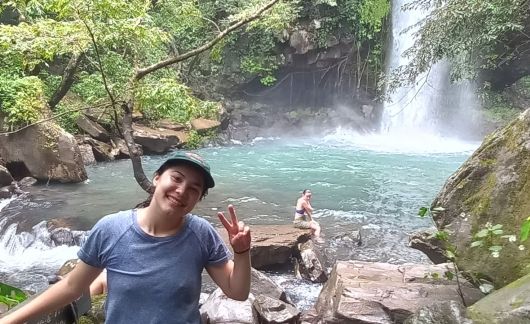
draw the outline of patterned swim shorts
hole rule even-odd
[[[309,229],[311,228],[310,223],[309,221],[304,220],[300,219],[302,220],[295,220],[293,223],[295,228],[304,229]]]

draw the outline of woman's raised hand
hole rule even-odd
[[[223,212],[218,212],[218,216],[221,222],[227,231],[228,235],[229,241],[233,249],[235,254],[241,254],[246,252],[250,250],[251,238],[250,231],[249,227],[244,225],[243,221],[238,221],[235,210],[233,205],[228,205],[228,210],[231,216],[231,222],[227,220]]]

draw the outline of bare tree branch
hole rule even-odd
[[[74,54],[70,59],[63,73],[62,79],[60,85],[53,94],[48,102],[49,107],[53,111],[56,106],[63,98],[69,90],[74,82],[74,78],[77,68],[84,56],[84,52],[79,54]]]
[[[123,124],[123,136],[129,151],[130,158],[133,166],[134,177],[143,190],[152,194],[153,186],[149,179],[146,177],[142,166],[141,157],[133,138],[132,117],[132,113],[134,109],[134,90],[142,78],[151,73],[163,68],[195,56],[211,48],[230,33],[258,18],[268,9],[281,0],[272,0],[251,15],[236,22],[221,32],[213,39],[204,45],[180,55],[174,56],[144,68],[137,70],[130,82],[129,95],[122,107],[124,114],[122,122]]]
[[[117,112],[116,101],[109,87],[103,65],[102,63],[98,45],[97,44],[95,37],[91,29],[88,25],[85,20],[81,18],[83,16],[79,15],[81,20],[85,26],[90,36],[95,52],[98,65],[98,69],[99,69],[101,74],[105,90],[109,97],[113,109],[114,117],[114,121],[117,131],[121,133],[120,128],[118,122],[118,117]]]
[[[133,135],[132,122],[132,114],[133,108],[132,101],[122,103],[122,109],[124,110],[123,123],[123,136],[126,143],[129,151],[129,155],[132,163],[134,176],[137,182],[143,190],[151,194],[153,191],[153,186],[151,182],[145,175],[142,164],[141,159],[140,153],[137,146],[134,141]]]
[[[64,115],[69,114],[73,112],[85,110],[92,108],[101,107],[108,105],[108,103],[104,103],[99,105],[93,106],[85,107],[74,109],[70,109],[60,113],[44,119],[36,121],[37,122],[32,123],[20,128],[13,131],[5,132],[0,132],[0,136],[4,136],[16,133],[39,124],[52,120]]]
[[[171,57],[165,60],[159,62],[147,67],[137,70],[136,75],[133,77],[137,80],[141,79],[148,74],[165,67],[178,62],[182,61],[199,54],[211,48],[230,33],[247,24],[255,20],[260,17],[262,13],[269,9],[280,0],[272,0],[253,14],[233,24],[218,34],[215,38],[211,40],[207,43],[197,48],[175,57]]]

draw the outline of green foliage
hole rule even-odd
[[[495,122],[507,123],[517,116],[521,112],[519,108],[514,107],[512,103],[506,94],[500,93],[496,91],[490,90],[489,87],[485,87],[482,91],[480,96],[482,103],[482,107],[484,108],[485,116],[488,120]]]
[[[107,94],[106,94],[102,78],[100,73],[89,73],[85,71],[79,72],[79,80],[72,88],[72,92],[80,96],[83,100],[85,102],[89,104],[93,104],[105,99]]]
[[[201,136],[197,131],[193,130],[191,131],[190,131],[188,135],[189,135],[187,140],[185,144],[185,149],[191,150],[200,148],[202,147],[205,140],[204,136]]]
[[[273,58],[267,57],[249,57],[247,56],[242,59],[241,64],[241,70],[248,73],[259,76],[261,77],[260,82],[264,85],[270,86],[276,82],[276,77],[273,76],[273,73],[276,69],[278,65]]]
[[[148,78],[138,87],[136,95],[138,109],[142,112],[145,118],[152,121],[167,118],[176,122],[185,123],[191,119],[201,117],[210,118],[214,118],[217,111],[217,104],[210,102],[206,102],[200,101],[191,95],[190,89],[181,83],[173,79],[165,78],[160,79]]]
[[[12,0],[0,3],[0,10],[17,11],[22,21],[16,25],[0,25],[0,81],[2,85],[2,110],[9,112],[9,123],[28,123],[35,120],[35,102],[45,103],[60,85],[61,76],[51,74],[48,70],[58,71],[71,58],[82,53],[82,59],[75,76],[71,92],[80,99],[85,106],[109,102],[109,96],[104,86],[103,72],[108,90],[115,100],[125,100],[131,89],[130,79],[135,69],[159,62],[171,55],[177,55],[201,45],[215,37],[220,31],[264,4],[264,0],[241,1],[237,0],[224,1],[163,0],[157,1],[135,0]],[[239,39],[249,40],[247,48],[237,55],[238,59],[249,57],[244,65],[249,67],[245,72],[260,75],[265,85],[275,83],[273,72],[282,60],[273,50],[281,39],[283,30],[290,28],[297,17],[298,1],[282,2],[268,11],[265,18],[248,25],[247,30],[217,44],[211,52],[211,67],[200,67],[217,73],[224,57],[236,48],[234,42]],[[151,74],[133,94],[139,97],[134,99],[149,119],[169,118],[179,122],[186,122],[195,117],[217,117],[217,104],[198,100],[181,81],[191,77],[182,72],[187,63],[179,63],[172,69],[164,69]],[[67,100],[55,108],[59,113],[79,108],[79,102],[73,104]],[[59,117],[61,125],[70,130],[74,129],[74,115]],[[43,82],[42,91],[37,91],[35,80],[28,77],[37,77]],[[32,80],[31,87],[24,91],[18,84],[27,83]],[[31,103],[23,112],[20,108],[20,103]]]
[[[411,58],[409,65],[398,67],[386,81],[390,90],[394,89],[404,84],[413,83],[417,76],[426,71],[435,63],[445,58],[449,59],[452,64],[452,80],[475,78],[478,68],[492,69],[515,58],[520,54],[517,47],[509,45],[511,40],[521,36],[522,42],[528,42],[529,37],[523,33],[524,23],[530,12],[527,0],[452,0],[434,2],[435,7],[427,17],[419,23],[419,28],[414,45],[405,54]],[[416,0],[405,6],[406,9],[430,8],[434,3],[427,0]]]
[[[27,296],[22,290],[0,282],[0,303],[7,305],[8,309],[13,307],[22,302],[27,298]]]
[[[4,116],[4,121],[7,127],[19,126],[34,122],[43,116],[43,110],[46,105],[44,94],[44,84],[38,77],[32,76],[19,78],[14,80],[4,75],[0,75],[0,110]]]
[[[477,232],[474,236],[474,240],[471,244],[471,247],[482,247],[488,249],[492,257],[497,258],[500,256],[500,253],[503,248],[503,246],[506,242],[501,241],[501,239],[505,239],[509,242],[515,242],[516,240],[515,235],[503,235],[503,225],[498,224],[493,225],[489,222],[485,224],[484,228]]]
[[[528,238],[530,231],[530,216],[528,217],[527,217],[523,223],[522,222],[520,233],[520,240],[521,242],[525,242]]]
[[[65,130],[70,133],[75,134],[79,133],[79,129],[76,122],[77,119],[82,111],[74,109],[75,105],[69,105],[64,103],[60,103],[54,112],[54,115],[57,115],[56,119],[55,119],[58,124]]]

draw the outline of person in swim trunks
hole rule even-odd
[[[302,195],[297,201],[295,209],[295,215],[293,223],[295,228],[306,229],[311,229],[312,234],[316,237],[320,236],[321,229],[319,224],[312,218],[313,209],[310,202],[312,195],[311,191],[309,189],[305,189],[302,191]]]

